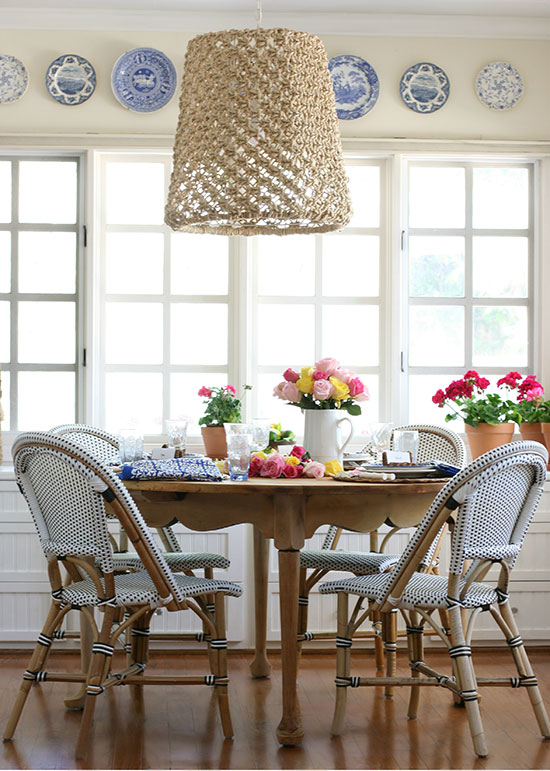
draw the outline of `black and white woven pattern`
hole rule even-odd
[[[396,555],[388,555],[371,552],[351,552],[335,550],[321,549],[319,550],[303,550],[300,554],[300,567],[305,568],[350,571],[357,574],[383,573],[393,567],[400,558]]]
[[[207,553],[163,552],[163,556],[173,572],[179,572],[210,567],[208,568],[228,569],[230,566],[230,560],[225,556],[212,553]],[[115,566],[115,570],[143,570],[144,566],[138,554],[134,552],[115,552],[113,555],[113,561]]]
[[[515,442],[494,449],[477,458],[448,482],[439,492],[393,570],[386,575],[349,579],[347,583],[355,581],[362,583],[376,602],[383,602],[392,592],[418,543],[422,540],[433,521],[448,502],[456,504],[454,533],[452,539],[449,572],[460,577],[466,559],[503,559],[512,568],[516,560],[528,527],[542,494],[546,476],[547,450],[537,442]],[[439,576],[414,576],[411,590],[418,605],[437,604],[440,593]],[[320,592],[349,591],[341,580],[321,585]],[[483,589],[475,589],[475,598],[485,593],[485,584]],[[398,602],[398,598],[392,598],[392,604]],[[472,595],[472,602],[478,602]]]
[[[153,608],[164,604],[152,580],[146,571],[117,575],[114,577],[116,595],[112,602],[115,606],[149,605]],[[216,592],[222,592],[231,596],[238,597],[242,594],[242,589],[238,584],[225,580],[214,580],[177,574],[174,578],[178,588],[180,599],[189,598]],[[90,578],[70,585],[62,590],[59,601],[80,607],[86,605],[100,605],[103,598],[99,598],[94,584]]]

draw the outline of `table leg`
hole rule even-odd
[[[270,676],[271,666],[267,658],[266,649],[267,611],[269,542],[255,525],[253,529],[254,549],[254,591],[255,613],[255,657],[250,666],[252,676],[258,678]]]
[[[80,643],[81,671],[87,674],[90,663],[92,643],[92,629],[90,624],[84,613],[80,612]],[[65,706],[70,709],[83,709],[87,687],[86,683],[82,683],[77,691],[71,696],[67,697],[64,701]]]
[[[296,642],[298,615],[299,567],[299,550],[279,550],[280,613],[281,621],[282,663],[282,699],[283,715],[277,730],[277,738],[281,744],[291,746],[300,744],[304,734],[298,707],[296,688],[297,672]]]

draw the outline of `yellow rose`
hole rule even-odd
[[[218,460],[214,461],[215,464],[220,472],[220,473],[225,474],[229,474],[228,469],[227,460],[225,459],[223,460]]]
[[[312,376],[301,376],[296,383],[296,385],[301,393],[306,394],[312,393],[313,387],[314,382]]]
[[[298,465],[301,461],[295,456],[290,455],[285,458],[286,465]]]
[[[325,463],[325,476],[333,476],[343,470],[343,468],[339,461],[336,459]]]
[[[268,456],[267,455],[264,451],[259,451],[254,453],[253,452],[253,457],[257,457],[263,459],[264,459]]]
[[[345,399],[349,396],[349,387],[345,383],[338,379],[333,376],[329,377],[329,382],[333,385],[334,389],[332,396],[332,398],[338,401]]]
[[[302,367],[300,375],[301,375],[301,378],[312,378],[313,376],[314,369],[313,367],[309,367],[305,366],[307,367]]]

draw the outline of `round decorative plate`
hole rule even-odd
[[[89,99],[95,91],[96,85],[96,76],[94,68],[88,60],[76,54],[65,54],[52,61],[46,73],[46,87],[51,96],[59,103],[65,105],[78,105]]]
[[[449,80],[445,72],[433,63],[422,62],[409,67],[404,73],[400,82],[400,95],[407,107],[418,113],[432,113],[443,107],[449,96],[450,85]]]
[[[25,93],[29,84],[29,78],[28,73],[23,63],[15,57],[8,55],[0,55],[0,104],[11,103],[20,99]]]
[[[379,95],[379,80],[376,72],[370,64],[359,56],[351,55],[340,55],[330,59],[328,66],[331,75],[334,92],[338,119],[350,120],[358,118],[369,112],[377,102]]]
[[[131,110],[143,113],[155,111],[165,106],[173,97],[177,82],[176,70],[170,59],[162,52],[153,48],[137,48],[124,53],[115,63],[112,73],[112,88],[115,96],[121,104]]]
[[[481,102],[488,107],[495,110],[505,110],[513,108],[523,95],[523,81],[520,74],[513,66],[506,62],[496,61],[489,64],[478,73],[476,80],[476,92]]]

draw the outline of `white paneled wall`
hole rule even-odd
[[[27,507],[13,480],[13,474],[6,469],[0,472],[0,647],[27,645],[35,640],[49,604],[49,589],[44,560]],[[550,486],[549,482],[514,572],[511,593],[512,606],[517,609],[517,619],[523,639],[541,642],[550,640]],[[208,533],[197,533],[177,525],[175,530],[183,550],[218,552],[231,558],[231,569],[225,575],[232,580],[243,584],[245,590],[242,599],[228,599],[228,638],[234,647],[253,648],[253,620],[254,598],[251,576],[250,530],[248,526],[238,526]],[[310,600],[308,629],[312,632],[334,630],[336,623],[335,597],[323,597],[313,590]],[[276,648],[280,637],[277,551],[272,547],[270,557],[268,610],[268,640]],[[170,632],[181,631],[198,632],[202,627],[193,613],[163,614],[154,617],[154,628],[158,631]],[[489,614],[481,613],[477,624],[475,638],[482,641],[498,639],[499,635]],[[354,550],[369,550],[369,535],[344,532],[338,548]],[[390,550],[400,552],[408,540],[408,531],[402,531],[391,541]],[[320,548],[326,527],[307,542],[310,548]],[[69,629],[78,627],[78,613],[71,613],[67,625]],[[441,556],[442,567],[446,565],[445,546]],[[345,577],[343,573],[332,573],[327,578]]]

